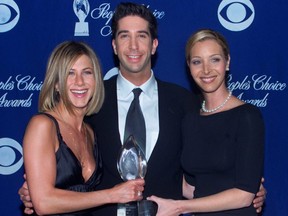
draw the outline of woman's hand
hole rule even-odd
[[[157,216],[177,216],[181,214],[181,210],[179,209],[179,205],[177,205],[177,201],[175,200],[169,199],[165,199],[154,196],[150,196],[152,197],[147,197],[147,200],[153,201],[157,203],[158,207]]]
[[[144,189],[144,187],[145,181],[142,179],[138,179],[134,180],[130,180],[128,181],[117,185],[112,188],[111,189],[112,193],[111,194],[112,203],[125,203],[133,201],[137,201],[143,199],[142,193]]]
[[[34,210],[33,211],[33,206],[30,195],[26,179],[26,175],[24,173],[24,177],[25,181],[22,186],[18,191],[18,193],[20,197],[20,199],[23,203],[25,207],[24,212],[24,213],[29,215],[33,214]]]
[[[265,188],[264,187],[263,182],[264,184],[264,178],[261,179],[261,184],[259,190],[256,195],[255,199],[253,200],[253,204],[256,209],[256,212],[259,213],[262,211],[264,202],[265,202],[267,192]]]

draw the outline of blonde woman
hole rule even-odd
[[[39,114],[33,116],[28,125],[24,137],[23,144],[25,169],[29,191],[36,214],[43,215],[68,213],[68,215],[86,215],[92,212],[91,208],[104,204],[115,203],[124,203],[141,199],[144,184],[144,180],[132,180],[109,189],[96,191],[96,187],[100,180],[102,175],[100,155],[97,146],[97,139],[91,128],[83,122],[84,116],[96,113],[102,105],[104,97],[104,90],[99,61],[92,49],[86,43],[68,41],[62,43],[55,48],[49,59],[44,83],[40,93],[39,102]]]
[[[170,216],[191,212],[195,215],[216,216],[225,215],[250,216],[258,214],[253,206],[253,201],[260,185],[263,167],[264,149],[264,125],[261,113],[258,108],[250,104],[247,104],[235,97],[226,85],[226,76],[229,69],[230,61],[230,55],[228,45],[224,37],[217,32],[207,29],[197,32],[189,38],[186,48],[186,60],[192,77],[202,93],[204,99],[202,104],[202,108],[196,113],[190,113],[184,118],[182,126],[183,132],[183,149],[181,161],[186,174],[185,179],[190,185],[186,184],[186,190],[192,187],[194,198],[189,200],[167,200],[155,197],[149,198],[158,203],[159,207],[157,216]],[[184,190],[184,195],[188,192]]]

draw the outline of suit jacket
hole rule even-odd
[[[198,103],[194,94],[183,88],[174,84],[164,82],[157,79],[159,107],[159,136],[156,144],[148,162],[147,173],[145,177],[145,188],[143,194],[144,197],[155,195],[165,198],[178,199],[182,199],[182,179],[183,173],[180,160],[182,145],[181,121],[185,114],[190,111],[198,108]],[[103,189],[110,188],[122,182],[123,182],[117,170],[117,158],[122,145],[118,127],[118,112],[117,105],[116,76],[104,82],[105,86],[105,101],[100,111],[95,115],[88,118],[88,121],[94,129],[96,134],[100,152],[102,156],[103,168],[103,177],[98,189]],[[104,216],[116,215],[117,204],[112,204],[99,207],[95,210],[95,215]]]

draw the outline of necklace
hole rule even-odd
[[[205,104],[206,102],[207,101],[203,100],[202,105],[202,111],[207,113],[211,113],[216,111],[222,108],[228,101],[231,97],[232,93],[230,90],[229,93],[227,97],[223,103],[216,107],[217,108],[211,109],[209,110],[205,108]]]
[[[88,130],[86,125],[83,121],[82,124],[82,128],[79,134],[78,130],[73,127],[66,121],[64,119],[59,111],[57,109],[57,113],[63,123],[65,127],[64,128],[68,136],[66,137],[67,141],[66,144],[69,146],[81,165],[83,170],[84,166],[85,168],[86,161],[86,157],[88,146]],[[81,138],[82,136],[82,132],[83,134],[83,138]]]
[[[82,171],[86,165],[85,161],[85,157],[83,155],[83,151],[84,149],[84,154],[86,154],[87,149],[88,145],[88,139],[87,128],[85,124],[86,123],[83,123],[84,129],[85,143],[84,148],[80,154],[80,162],[82,167]]]
[[[82,176],[85,180],[85,182],[91,177],[93,173],[96,168],[96,162],[94,159],[93,150],[93,146],[91,145],[89,133],[87,125],[83,122],[82,123],[82,127],[80,131],[79,131],[66,121],[64,119],[60,112],[59,112],[57,108],[55,112],[56,112],[63,126],[62,127],[63,131],[61,130],[62,137],[67,140],[64,140],[66,144],[70,149],[71,150],[81,166],[82,172]]]

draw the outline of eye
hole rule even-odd
[[[128,38],[128,34],[120,34],[119,37],[121,39],[123,39]]]
[[[19,9],[17,5],[14,1],[9,2],[8,0],[9,4],[0,3],[0,32],[6,32],[10,30],[15,27],[15,26],[18,22],[19,21],[20,13]]]
[[[90,70],[85,70],[84,73],[86,75],[92,75],[94,73]]]
[[[218,8],[218,18],[221,24],[227,29],[233,31],[241,31],[247,28],[251,25],[253,21],[255,16],[255,12],[253,4],[248,0],[223,0],[220,4]]]
[[[76,73],[72,70],[71,69],[68,73],[68,76],[71,76],[75,74]]]
[[[199,65],[201,63],[200,60],[194,59],[193,61],[192,59],[190,63],[193,65]]]
[[[221,61],[221,58],[215,57],[210,60],[214,63],[217,63]]]
[[[10,138],[1,138],[0,141],[0,174],[5,175],[9,175],[14,173],[18,171],[21,167],[23,163],[23,159],[22,146],[16,141]]]
[[[147,34],[142,33],[144,34],[139,34],[138,37],[141,38],[147,38]]]

